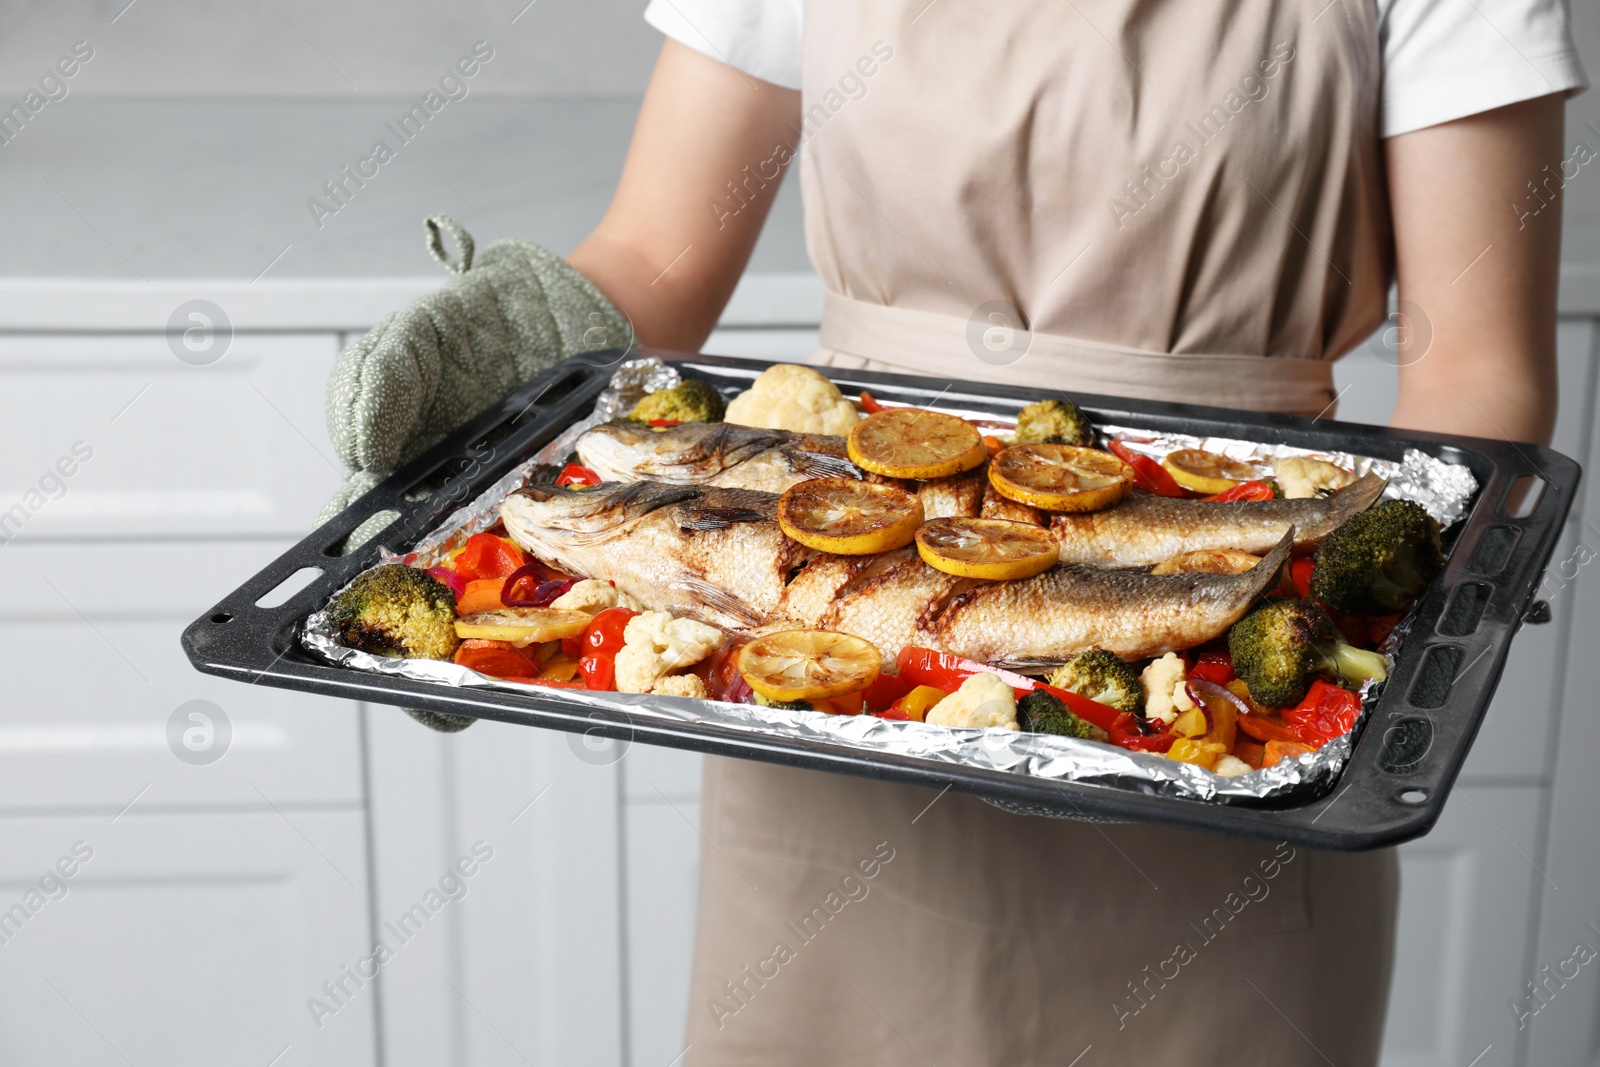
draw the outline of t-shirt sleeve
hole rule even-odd
[[[1571,33],[1569,12],[1565,0],[1379,0],[1380,32],[1383,60],[1381,136],[1393,136],[1553,93],[1575,94],[1589,85]]]
[[[667,36],[692,49],[719,60],[751,76],[792,90],[801,88],[802,0],[650,0],[644,16],[648,23]]]

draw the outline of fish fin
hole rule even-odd
[[[1277,585],[1282,568],[1288,560],[1294,547],[1296,532],[1292,525],[1277,544],[1250,569],[1239,576],[1249,582],[1253,589],[1252,597],[1258,597],[1268,592]]]
[[[754,509],[730,507],[702,506],[680,509],[678,516],[679,528],[686,531],[713,531],[726,529],[736,524],[762,521],[770,517]]]
[[[1368,473],[1327,498],[1330,505],[1323,534],[1329,532],[1353,515],[1366,510],[1380,497],[1387,485],[1387,480],[1375,474]]]
[[[738,620],[742,626],[753,626],[761,622],[765,616],[753,610],[750,606],[720,587],[695,576],[685,576],[671,584],[672,589],[681,590],[724,617]],[[681,614],[690,611],[692,607],[680,609],[675,607],[675,611]]]
[[[808,478],[841,477],[859,479],[863,476],[861,470],[847,458],[824,453],[793,449],[785,452],[785,456],[794,472]]]

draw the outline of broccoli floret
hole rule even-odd
[[[1351,517],[1322,539],[1316,548],[1310,590],[1313,596],[1334,610],[1348,613],[1389,614],[1404,610],[1441,571],[1445,563],[1438,525],[1422,507],[1410,501],[1391,500]]]
[[[1090,446],[1095,440],[1095,430],[1083,412],[1072,402],[1060,399],[1048,399],[1025,406],[1019,414],[1014,439],[1016,443],[1045,443]]]
[[[1107,732],[1076,715],[1058,698],[1042,690],[1034,690],[1024,695],[1017,703],[1017,718],[1020,728],[1027,731],[1101,741],[1109,740]]]
[[[804,700],[776,701],[759,693],[753,693],[754,704],[781,710],[793,710],[810,711],[815,710],[811,703]]]
[[[1112,653],[1098,648],[1082,653],[1050,675],[1049,684],[1125,712],[1141,714],[1145,703],[1145,695],[1137,672],[1127,663]]]
[[[719,422],[724,418],[726,403],[719,393],[708,383],[694,379],[685,379],[675,386],[650,393],[636,404],[629,414],[629,419],[644,421],[669,419],[685,422]]]
[[[1247,683],[1252,699],[1263,706],[1282,707],[1297,704],[1304,696],[1314,673],[1332,674],[1353,687],[1370,677],[1381,681],[1387,676],[1387,663],[1383,656],[1345,643],[1325,611],[1314,601],[1271,597],[1230,627],[1228,638],[1233,670]]]
[[[328,608],[330,620],[346,646],[383,656],[445,660],[452,658],[460,643],[455,631],[456,599],[450,588],[422,571],[402,564],[386,564],[363,573],[333,600]]]

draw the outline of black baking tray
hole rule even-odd
[[[640,355],[655,355],[728,390],[745,387],[769,362],[647,350],[608,350],[573,357],[550,369],[392,476],[294,546],[185,629],[181,642],[192,663],[202,672],[268,686],[596,735],[964,792],[993,800],[1071,815],[1134,821],[1342,850],[1370,849],[1421,836],[1434,826],[1490,703],[1509,651],[1560,536],[1581,472],[1576,462],[1545,447],[1178,404],[1066,393],[1098,423],[1280,443],[1399,461],[1409,447],[1470,468],[1481,486],[1466,518],[1447,533],[1448,566],[1415,608],[1397,661],[1340,777],[1323,794],[1268,801],[1205,802],[1026,776],[838,745],[630,713],[620,700],[614,710],[572,705],[557,690],[464,688],[328,665],[301,647],[297,631],[306,617],[356,574],[380,561],[380,548],[403,554],[464,504],[589,411],[620,361]],[[1040,395],[1039,389],[820,367],[849,395],[864,388],[891,402],[940,405],[1008,417]],[[372,515],[392,509],[399,517],[355,552],[341,554],[348,534]],[[321,575],[279,606],[262,608],[256,602],[303,568],[318,568]],[[1506,507],[1508,494],[1524,501],[1515,514]]]

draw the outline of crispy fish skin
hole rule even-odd
[[[933,626],[952,595],[971,582],[928,567],[912,549],[904,549],[879,557],[875,565],[857,576],[839,595],[817,624],[820,628],[853,634],[872,641],[886,658],[893,658],[906,646],[938,647]]]
[[[597,426],[580,435],[574,447],[580,461],[607,481],[625,482],[647,480],[684,485],[705,485],[780,493],[799,482],[818,477],[862,477],[862,472],[849,460],[844,438],[747,427],[726,423],[686,423],[662,429],[636,424],[621,423]]]
[[[1113,571],[1082,564],[1063,564],[1027,580],[991,583],[955,595],[931,628],[940,648],[993,665],[1029,666],[1062,661],[1091,648],[1102,648],[1129,660],[1190,648],[1221,635],[1276,583],[1280,569],[1291,553],[1296,533],[1289,529],[1256,567],[1240,575],[1189,573],[1157,576],[1135,571]]]
[[[845,438],[747,427],[724,423],[686,423],[663,429],[636,424],[620,423],[596,426],[578,437],[575,447],[580,462],[608,481],[627,482],[646,480],[682,485],[701,485],[752,490],[780,494],[799,482],[822,477],[846,477],[899,486],[918,495],[927,518],[978,515],[986,481],[984,468],[944,478],[910,482],[865,473],[849,459]]]
[[[651,609],[669,611],[732,629],[754,626],[775,613],[791,573],[812,555],[811,551],[784,536],[775,519],[776,498],[769,493],[645,482],[605,483],[582,491],[532,486],[511,493],[501,505],[501,518],[514,542],[534,555],[574,572],[607,579]]]
[[[1289,528],[1295,530],[1299,544],[1315,543],[1352,515],[1369,508],[1387,484],[1381,477],[1369,474],[1328,497],[1258,501],[1218,502],[1171,498],[1137,492],[1101,512],[1053,515],[1050,527],[1060,544],[1061,562],[1113,567],[1150,566],[1184,553],[1202,550],[1232,550],[1262,555],[1272,548]]]

